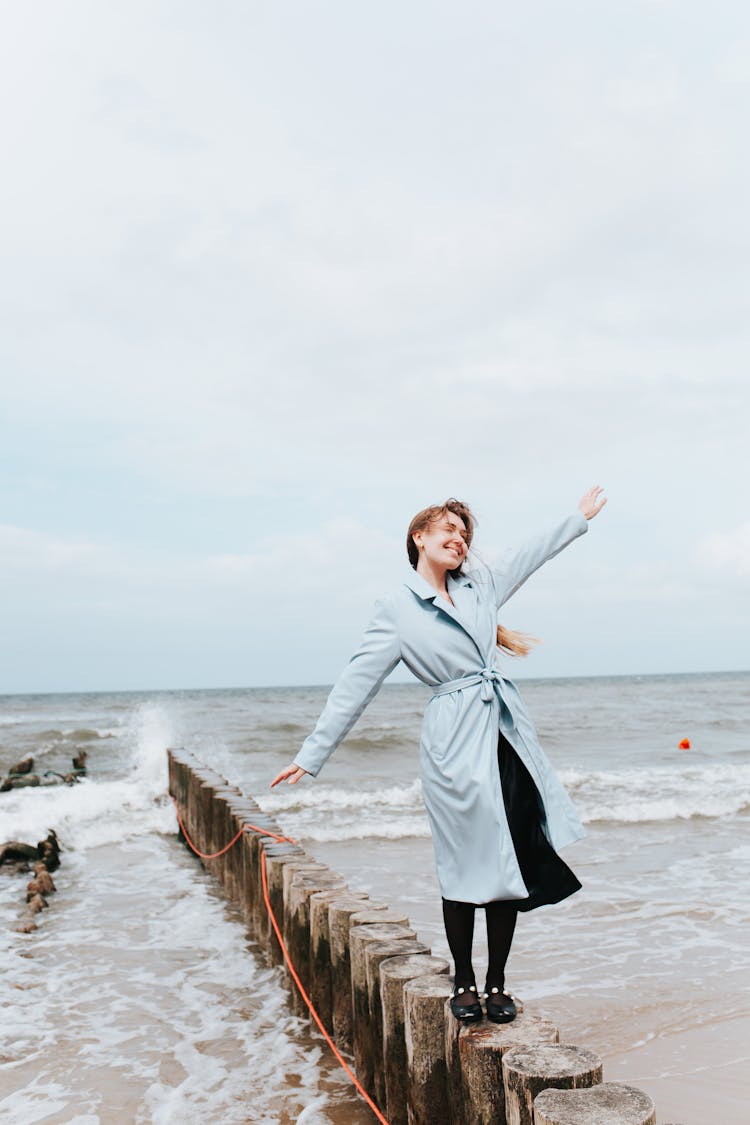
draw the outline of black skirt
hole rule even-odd
[[[513,900],[519,911],[529,911],[543,905],[559,902],[582,888],[581,884],[572,871],[558,855],[547,839],[543,831],[544,809],[540,795],[530,774],[511,745],[500,731],[498,745],[498,762],[506,816],[522,876],[529,893],[527,899]]]

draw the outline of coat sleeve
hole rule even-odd
[[[328,758],[344,738],[381,687],[384,681],[401,659],[400,644],[394,607],[390,597],[376,601],[375,613],[367,627],[359,647],[335,683],[313,732],[305,741],[294,760],[295,764],[316,777]]]
[[[561,551],[575,539],[588,531],[588,521],[578,509],[574,514],[569,516],[549,530],[529,540],[518,549],[509,551],[496,566],[491,567],[497,609],[504,604],[538,568]]]

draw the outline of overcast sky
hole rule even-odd
[[[405,529],[415,510],[453,494],[470,502],[480,517],[476,543],[486,556],[565,516],[592,483],[605,486],[610,502],[586,535],[529,582],[501,619],[544,637],[543,648],[513,672],[532,676],[713,670],[750,667],[750,382],[748,378],[750,9],[745,3],[654,0],[376,3],[55,2],[4,6],[0,67],[2,137],[0,299],[0,587],[3,599],[0,692],[331,682],[354,649],[377,595],[402,580]]]

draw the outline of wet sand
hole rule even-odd
[[[750,1120],[750,1095],[748,1075],[750,1071],[750,1017],[723,1020],[717,1011],[714,1022],[704,1023],[698,1028],[674,1033],[662,1032],[648,1042],[624,1052],[606,1054],[605,1061],[607,1079],[630,1083],[648,1092],[656,1102],[658,1122],[680,1122],[690,1125],[711,1121],[721,1125],[742,1125]]]

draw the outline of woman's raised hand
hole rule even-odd
[[[295,784],[308,772],[292,763],[281,771],[271,783],[269,787],[272,788],[287,778],[287,784]]]
[[[607,497],[600,498],[604,490],[599,486],[594,486],[583,496],[579,502],[578,506],[584,516],[587,520],[591,520],[600,512],[607,502]]]

